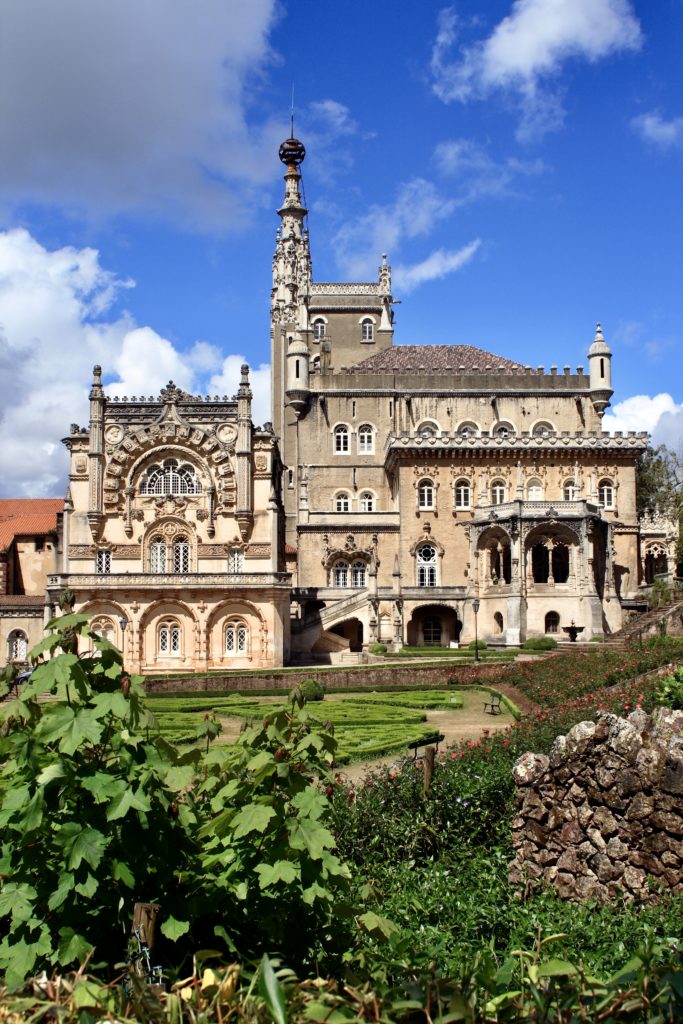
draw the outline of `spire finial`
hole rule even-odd
[[[294,83],[292,83],[291,102],[291,123],[290,138],[294,140]]]
[[[598,321],[596,327],[595,341],[604,341],[604,337],[602,332],[601,323],[602,322]]]

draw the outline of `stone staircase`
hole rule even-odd
[[[683,621],[683,601],[679,600],[666,606],[650,610],[637,616],[629,622],[619,631],[605,638],[604,644],[611,647],[624,648],[632,641],[641,637],[659,635],[663,622],[667,621],[667,632],[669,632],[670,620],[680,620],[676,635],[681,635],[680,625]]]

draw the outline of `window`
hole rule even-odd
[[[9,634],[8,641],[8,661],[23,662],[27,660],[28,646],[28,642],[26,634],[20,630],[14,630]]]
[[[355,588],[362,588],[366,586],[366,564],[362,561],[355,561],[351,567],[352,585]]]
[[[428,510],[434,508],[434,486],[432,480],[424,480],[419,483],[418,490],[418,505],[419,509]]]
[[[501,635],[504,630],[504,622],[502,614],[500,612],[496,612],[493,617],[494,627],[494,633],[497,635]]]
[[[464,480],[458,480],[455,485],[455,501],[456,509],[469,509],[471,506],[471,490],[469,480],[462,479]]]
[[[350,449],[349,436],[349,429],[344,425],[340,425],[335,428],[334,435],[334,445],[335,453],[340,454],[344,454],[348,453]]]
[[[226,656],[244,656],[248,655],[249,643],[249,633],[248,628],[245,623],[240,620],[230,621],[226,624],[224,636],[224,652]]]
[[[292,469],[288,469],[287,474],[287,486],[291,489],[294,485],[294,472]]]
[[[372,342],[374,339],[374,324],[371,318],[364,318],[361,322],[361,342]]]
[[[335,512],[349,512],[350,508],[350,502],[349,495],[343,492],[340,493],[335,496]]]
[[[96,564],[95,568],[96,574],[109,574],[111,571],[111,551],[98,550],[96,553]]]
[[[604,479],[599,482],[598,488],[599,504],[606,509],[614,509],[614,489],[612,481],[608,479]]]
[[[197,478],[194,467],[186,463],[181,465],[175,458],[165,460],[161,465],[153,465],[148,468],[142,478],[140,486],[140,493],[154,495],[197,494],[201,493],[201,485]]]
[[[358,430],[358,454],[372,454],[374,449],[374,434],[373,427],[368,424],[362,424]]]
[[[190,566],[190,546],[186,537],[180,536],[174,540],[172,549],[173,555],[173,573],[188,573]]]
[[[326,331],[326,324],[323,318],[317,318],[313,320],[313,337],[315,341],[320,341],[325,337]]]
[[[565,501],[572,501],[576,500],[577,492],[575,481],[572,479],[565,481],[563,487],[563,497]]]
[[[243,572],[244,566],[244,553],[240,550],[230,550],[228,558],[228,573],[239,573]]]
[[[115,643],[116,637],[116,632],[112,620],[106,617],[99,617],[92,621],[91,626],[91,631],[104,640]]]
[[[547,634],[551,633],[556,634],[559,632],[560,618],[559,614],[554,611],[546,613],[545,620],[545,633]]]
[[[438,425],[431,421],[427,421],[419,425],[417,432],[418,437],[427,438],[435,437],[439,430]]]
[[[543,487],[540,480],[534,479],[527,484],[527,499],[530,501],[543,501]]]
[[[162,537],[157,536],[152,539],[150,546],[150,571],[153,573],[166,573],[166,562],[167,550],[166,543]]]
[[[535,424],[532,433],[534,437],[545,436],[554,431],[554,428],[551,423],[544,421]]]
[[[348,586],[348,563],[340,561],[333,566],[333,586],[336,588],[344,588]]]
[[[424,644],[427,646],[440,646],[442,641],[442,631],[441,620],[437,618],[425,618],[423,625]]]
[[[504,503],[506,499],[506,490],[505,483],[499,480],[493,482],[491,489],[491,503],[494,505],[500,505]]]
[[[375,511],[375,502],[374,495],[369,492],[363,492],[360,496],[360,512],[371,512]]]
[[[464,422],[458,429],[458,433],[461,438],[466,439],[475,436],[477,432],[476,424],[472,422]]]
[[[417,551],[417,586],[422,587],[436,587],[436,582],[437,553],[435,547],[430,544],[423,544]]]
[[[178,622],[174,620],[166,620],[161,622],[158,628],[158,651],[159,655],[168,656],[179,656],[181,653],[181,628]]]
[[[493,433],[494,437],[504,439],[514,434],[514,429],[511,423],[505,422],[501,422],[495,426]]]

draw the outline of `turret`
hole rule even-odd
[[[235,449],[237,469],[237,495],[236,516],[242,539],[247,539],[253,518],[251,466],[252,452],[252,433],[251,410],[252,393],[249,384],[249,366],[242,363],[240,384],[237,393],[237,436]]]
[[[93,537],[97,540],[103,521],[104,428],[104,415],[105,399],[102,383],[102,369],[97,364],[93,369],[93,381],[89,396],[90,404],[89,447],[88,459],[89,467],[89,498],[88,519]]]
[[[287,404],[293,408],[297,416],[300,416],[307,406],[309,397],[309,356],[307,344],[298,333],[288,334],[287,363],[287,381],[286,392]]]
[[[596,334],[588,353],[590,384],[590,397],[598,414],[601,418],[606,408],[610,405],[610,399],[613,393],[611,382],[611,351],[603,336],[600,322],[596,327]]]

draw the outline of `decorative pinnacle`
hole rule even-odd
[[[288,172],[292,172],[296,173],[299,166],[303,163],[306,153],[303,143],[291,136],[283,142],[279,149],[279,158],[283,164],[287,166]]]
[[[596,332],[594,340],[597,341],[605,341],[602,331],[601,326],[601,322],[597,322],[596,327]]]

